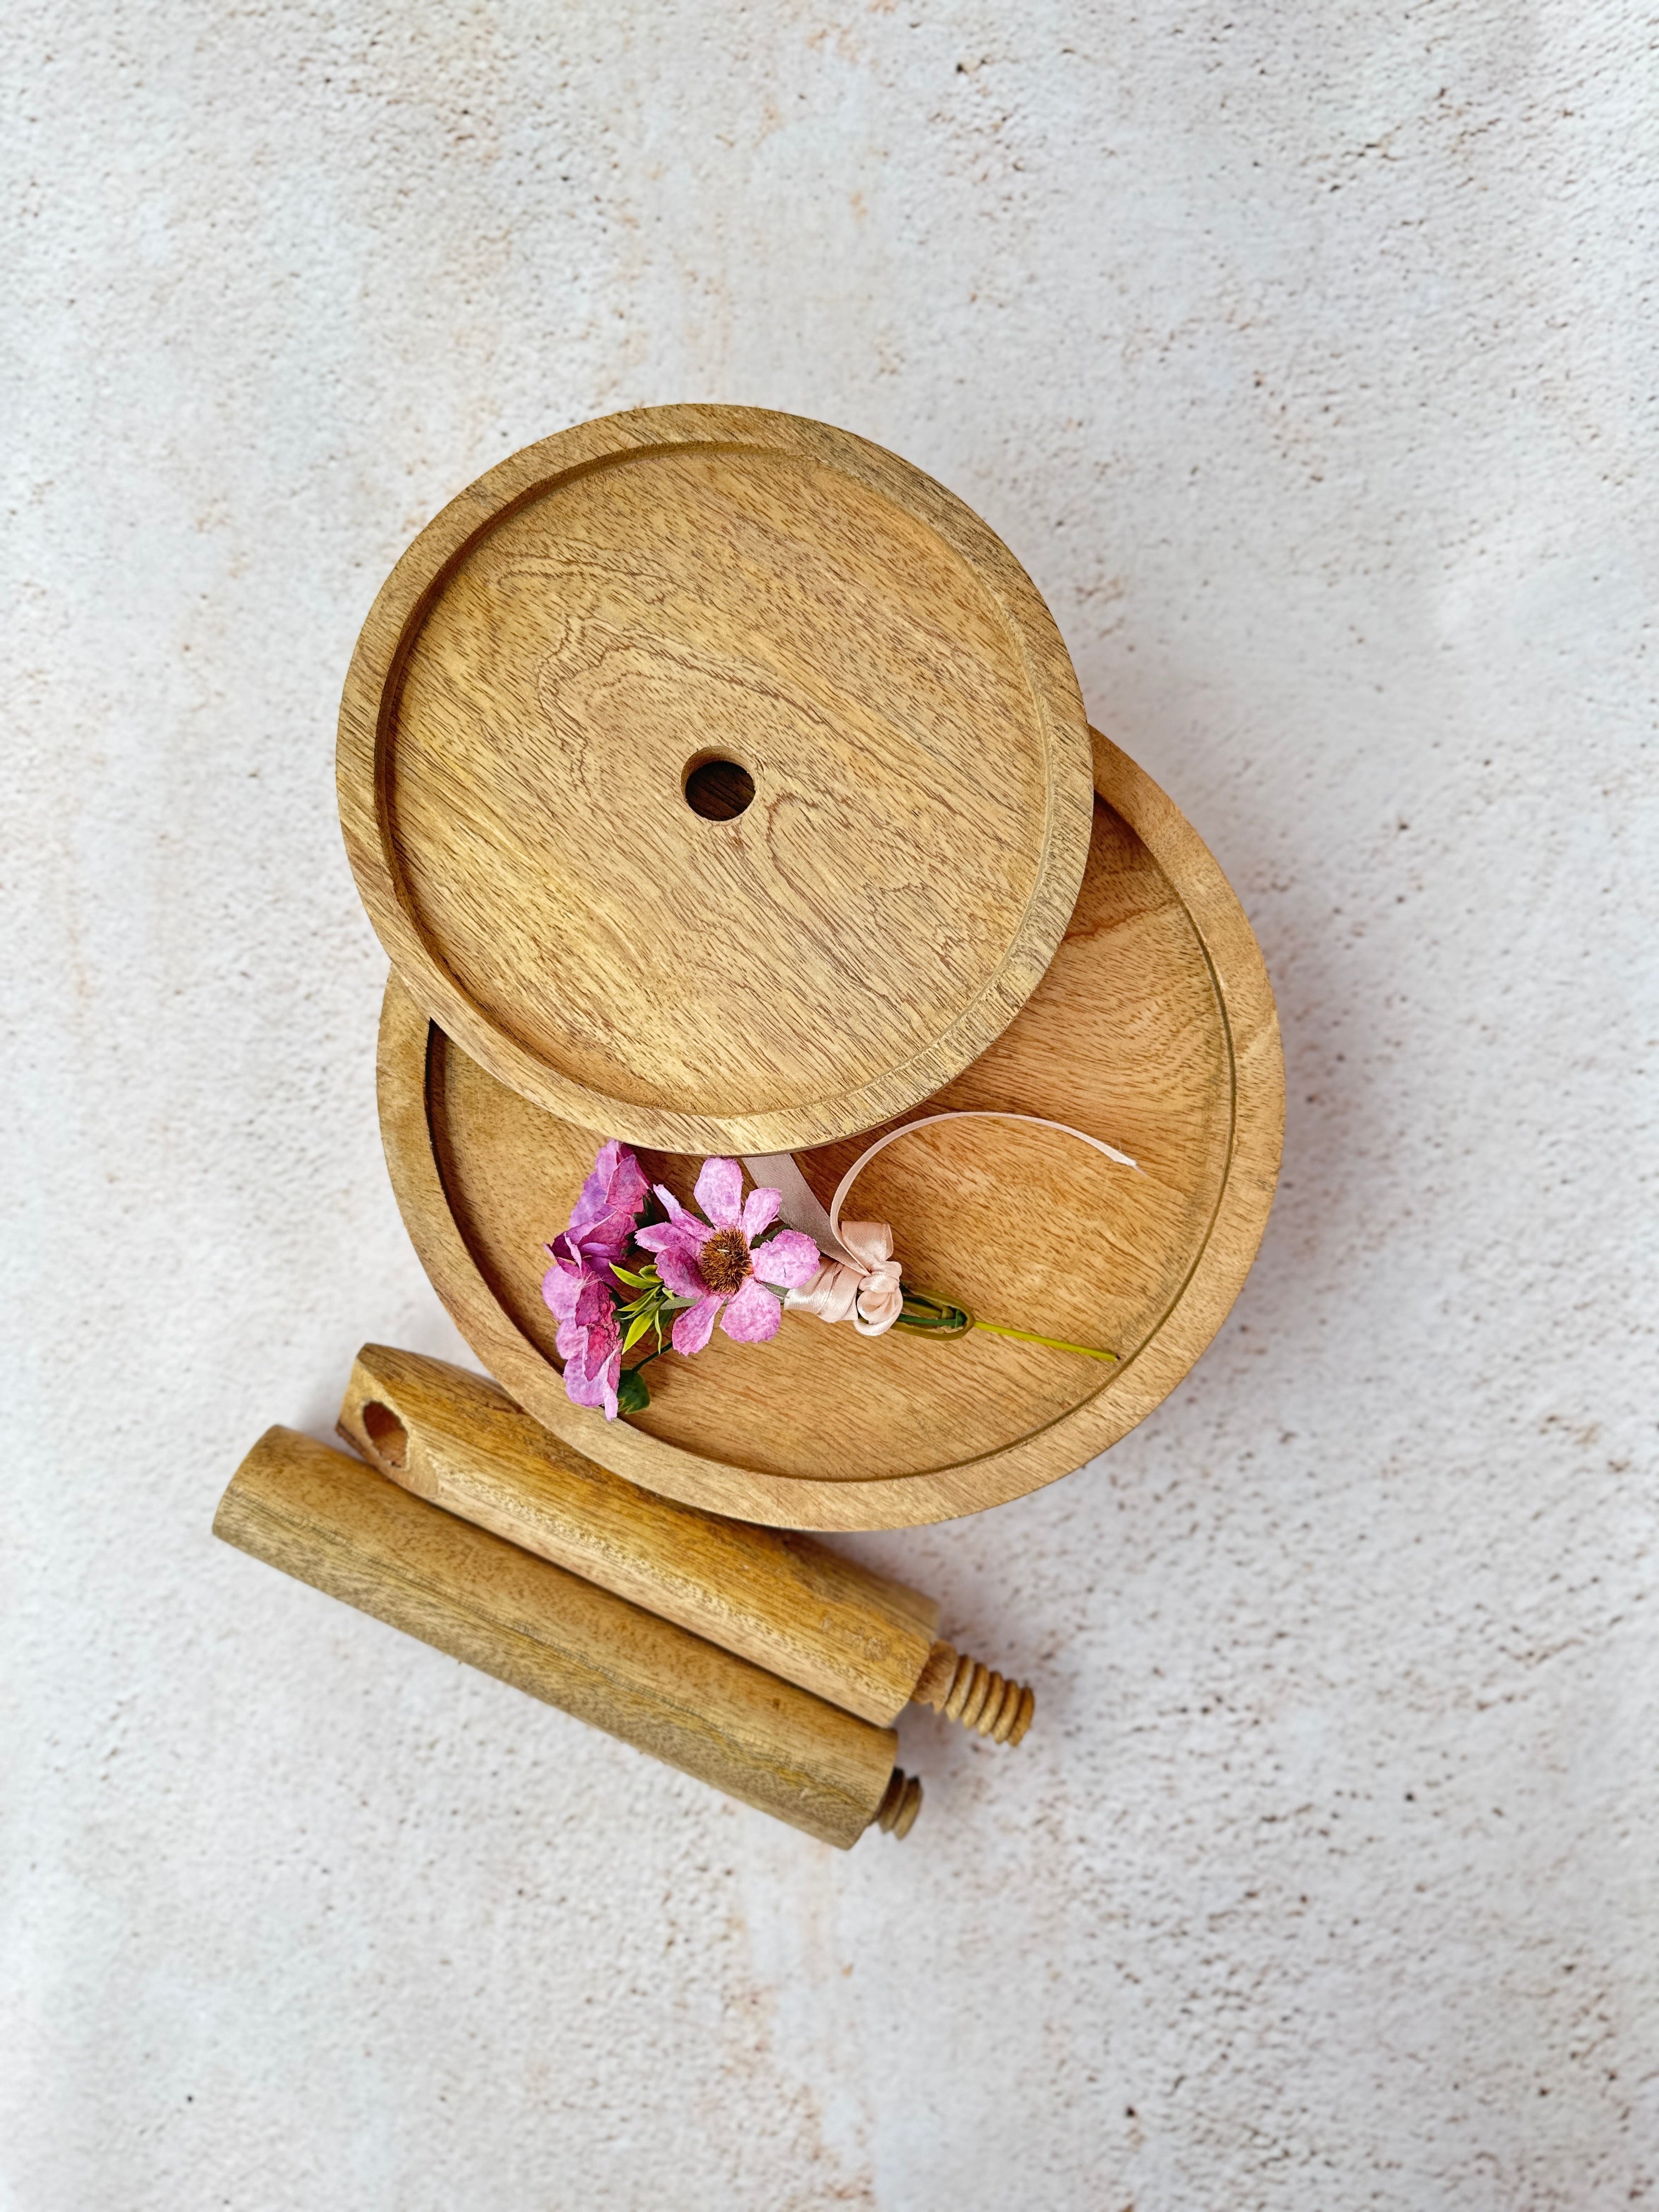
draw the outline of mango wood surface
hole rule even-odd
[[[710,1514],[663,1498],[609,1472],[556,1437],[485,1379],[432,1358],[370,1344],[356,1359],[337,1426],[356,1451],[402,1486],[877,1724],[888,1725],[913,1698],[1000,1743],[1021,1741],[1034,1714],[1034,1693],[937,1639],[937,1602],[806,1536]]]
[[[893,1765],[897,1738],[413,1495],[361,1463],[286,1428],[270,1429],[235,1473],[215,1516],[214,1533],[257,1558],[824,1841],[846,1849],[877,1819],[902,1834],[914,1819],[920,1789]]]
[[[1088,728],[1068,655],[1040,596],[1011,554],[970,509],[904,461],[842,431],[765,410],[690,405],[644,410],[583,425],[514,455],[443,510],[401,559],[364,625],[341,706],[337,787],[347,847],[365,905],[396,969],[426,1013],[500,1083],[587,1129],[678,1152],[765,1152],[829,1142],[907,1109],[967,1066],[1000,1033],[1042,975],[1071,915],[1090,841]],[[724,819],[696,811],[687,777],[720,759],[747,773],[753,799]]]
[[[524,1413],[496,1387],[447,1363],[371,1344],[358,1353],[342,1409],[339,1431],[357,1450],[402,1486],[878,1725],[889,1725],[911,1699],[936,1642],[937,1602],[805,1537],[722,1517],[664,1498],[606,1471]]]
[[[873,1341],[794,1314],[764,1348],[714,1339],[694,1361],[667,1355],[647,1369],[654,1402],[643,1415],[613,1424],[565,1399],[540,1286],[544,1241],[561,1226],[592,1155],[591,1133],[541,1112],[495,1081],[430,1024],[394,977],[387,991],[380,1042],[381,1127],[395,1192],[425,1268],[478,1358],[525,1411],[587,1455],[647,1487],[724,1513],[790,1528],[849,1528],[908,1525],[981,1510],[1059,1478],[1114,1443],[1178,1384],[1218,1328],[1248,1273],[1272,1201],[1283,1126],[1283,1067],[1273,998],[1250,927],[1212,856],[1176,807],[1121,750],[1097,734],[1095,830],[1082,895],[1049,973],[998,1043],[928,1104],[1022,1110],[1073,1124],[1132,1153],[1146,1172],[1135,1176],[1059,1133],[982,1121],[943,1126],[895,1145],[858,1184],[849,1214],[890,1220],[908,1279],[999,1321],[1119,1352],[1118,1367],[981,1334],[943,1345],[895,1332]],[[802,1155],[804,1171],[822,1198],[861,1146],[852,1141]],[[689,1197],[697,1158],[646,1154],[647,1170]]]

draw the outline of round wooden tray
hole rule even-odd
[[[364,625],[341,706],[337,788],[349,854],[369,915],[396,969],[424,1012],[501,1083],[588,1129],[670,1150],[762,1153],[827,1143],[906,1110],[968,1066],[1004,1029],[1043,975],[1071,915],[1090,844],[1088,727],[1068,655],[1040,596],[1006,548],[963,504],[896,456],[830,427],[762,410],[690,405],[640,410],[581,426],[515,454],[442,511],[400,560]]]
[[[1218,1328],[1245,1278],[1272,1203],[1283,1127],[1283,1066],[1273,1001],[1255,937],[1225,879],[1189,823],[1125,754],[1095,735],[1096,810],[1089,865],[1075,914],[1049,973],[996,1045],[929,1103],[1023,1111],[1068,1123],[1130,1152],[1146,1170],[1137,1176],[1058,1133],[989,1121],[945,1124],[896,1144],[859,1179],[848,1213],[890,1222],[910,1279],[1001,1323],[1120,1352],[1118,1367],[981,1334],[940,1345],[896,1330],[874,1340],[793,1314],[766,1346],[737,1346],[719,1333],[694,1360],[670,1353],[651,1364],[649,1412],[614,1424],[568,1401],[554,1353],[555,1322],[539,1297],[544,1242],[562,1226],[596,1149],[592,1135],[526,1103],[450,1042],[393,977],[384,1004],[380,1068],[382,1134],[398,1205],[428,1273],[477,1356],[526,1411],[591,1457],[647,1488],[724,1513],[787,1528],[878,1528],[945,1519],[1008,1500],[1067,1474],[1117,1440],[1178,1384]],[[809,1181],[825,1199],[862,1144],[854,1140],[801,1156]],[[641,1153],[647,1171],[688,1198],[701,1158]]]

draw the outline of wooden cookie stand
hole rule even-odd
[[[394,976],[386,991],[380,1054],[380,1115],[387,1162],[403,1217],[428,1275],[477,1358],[521,1407],[576,1450],[647,1489],[726,1515],[796,1529],[894,1528],[978,1511],[1064,1476],[1119,1439],[1176,1387],[1216,1332],[1243,1282],[1270,1210],[1283,1133],[1283,1066],[1273,1001],[1255,936],[1219,867],[1179,810],[1124,753],[1094,733],[1094,826],[1082,892],[1052,965],[1003,1036],[923,1109],[989,1108],[1036,1115],[1087,1131],[1132,1154],[1145,1172],[1134,1176],[1060,1134],[980,1120],[945,1125],[896,1144],[860,1180],[848,1213],[890,1222],[908,1278],[994,1321],[1117,1352],[1116,1366],[984,1334],[935,1345],[896,1330],[874,1340],[793,1314],[763,1350],[714,1339],[697,1358],[653,1361],[648,1412],[613,1424],[566,1399],[541,1285],[544,1241],[562,1225],[599,1139],[511,1091],[447,1038]],[[808,1180],[824,1200],[863,1144],[851,1140],[800,1155]],[[689,1200],[700,1157],[641,1153],[647,1170]]]
[[[637,410],[570,429],[512,457],[446,507],[397,564],[363,627],[341,706],[337,785],[348,855],[392,966],[380,1036],[380,1121],[396,1199],[428,1277],[494,1382],[374,1345],[358,1355],[339,1424],[361,1460],[273,1428],[237,1470],[214,1523],[226,1540],[830,1844],[911,1827],[921,1786],[896,1766],[894,1720],[916,1701],[1011,1746],[1031,1723],[1033,1693],[939,1639],[933,1601],[793,1531],[897,1528],[981,1510],[1064,1476],[1112,1444],[1176,1388],[1221,1325],[1255,1254],[1278,1175],[1285,1082],[1273,1001],[1254,935],[1220,870],[1179,810],[1086,718],[1064,642],[1026,573],[979,517],[909,464],[840,429],[763,410],[692,405]],[[772,1340],[651,1358],[648,1407],[611,1422],[568,1399],[542,1284],[548,1253],[607,1137],[632,1144],[648,1176],[688,1203],[705,1156],[734,1155],[779,1183],[830,1261],[815,1297],[880,1296],[813,1216],[874,1140],[903,1131],[860,1171],[842,1223],[890,1223],[906,1287],[976,1317],[952,1337],[856,1332],[788,1310]]]

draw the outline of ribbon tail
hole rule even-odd
[[[1073,1139],[1139,1176],[1145,1173],[1129,1155],[1089,1133],[1048,1118],[996,1109],[957,1109],[924,1116],[888,1132],[864,1150],[842,1176],[828,1209],[817,1199],[793,1153],[744,1156],[744,1164],[757,1186],[778,1190],[781,1218],[790,1227],[811,1237],[825,1261],[810,1286],[787,1294],[785,1308],[812,1312],[826,1322],[851,1318],[860,1335],[878,1336],[896,1324],[903,1311],[901,1267],[892,1260],[892,1234],[886,1224],[841,1221],[842,1211],[860,1174],[876,1157],[901,1137],[940,1123],[963,1119],[996,1120],[1045,1128]],[[1115,1355],[983,1323],[995,1333],[1109,1360]]]
[[[828,1224],[831,1235],[839,1240],[841,1212],[860,1174],[881,1152],[904,1135],[945,1122],[969,1118],[1022,1123],[1048,1129],[1079,1140],[1108,1158],[1144,1177],[1145,1172],[1133,1158],[1107,1142],[1075,1127],[1043,1117],[997,1109],[953,1109],[909,1121],[880,1137],[863,1152],[842,1176],[828,1211]]]
[[[811,1189],[793,1154],[744,1156],[744,1164],[757,1187],[775,1188],[781,1194],[781,1218],[787,1225],[811,1237],[828,1260],[853,1260],[832,1227],[828,1212]]]

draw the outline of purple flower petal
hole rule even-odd
[[[556,1345],[565,1360],[564,1382],[568,1398],[580,1406],[603,1406],[608,1419],[617,1416],[617,1391],[620,1378],[621,1339],[610,1299],[600,1299],[601,1310],[590,1326],[575,1320],[563,1324],[557,1332]]]
[[[603,1407],[607,1419],[616,1419],[618,1411],[617,1391],[620,1378],[620,1352],[614,1352],[590,1371],[574,1360],[566,1365],[565,1376],[567,1395],[575,1404],[588,1407]]]
[[[585,1323],[579,1319],[561,1324],[555,1340],[562,1357],[569,1361],[573,1360],[586,1372],[603,1364],[620,1346],[620,1333],[613,1316],[608,1311],[593,1323]]]
[[[724,1333],[735,1340],[744,1343],[763,1343],[775,1336],[781,1325],[781,1308],[777,1298],[752,1277],[746,1280],[730,1303],[720,1322]]]
[[[579,1390],[601,1370],[606,1358],[606,1346],[588,1343],[588,1336],[580,1329],[560,1329],[560,1336],[564,1339],[564,1384],[568,1390],[574,1385]],[[593,1405],[590,1397],[585,1401],[577,1401],[577,1405]]]
[[[696,1306],[680,1314],[675,1321],[672,1334],[674,1350],[686,1356],[693,1356],[707,1346],[722,1303],[719,1297],[710,1295],[706,1297]]]
[[[617,1394],[621,1373],[621,1355],[619,1350],[613,1353],[605,1364],[602,1377],[604,1412],[608,1421],[618,1419],[619,1408]]]
[[[741,1226],[745,1237],[751,1243],[770,1226],[779,1212],[781,1203],[781,1193],[775,1189],[762,1188],[751,1192],[742,1206]]]
[[[568,1231],[555,1241],[554,1257],[605,1261],[619,1257],[631,1236],[635,1217],[647,1197],[648,1185],[633,1152],[613,1139],[602,1147],[573,1209]]]
[[[785,1230],[750,1251],[755,1274],[760,1281],[789,1288],[805,1287],[823,1263],[818,1248],[811,1237],[799,1231]]]
[[[634,1218],[632,1213],[625,1212],[608,1216],[580,1232],[580,1247],[584,1257],[601,1264],[621,1257],[633,1233]]]
[[[667,1213],[671,1224],[689,1217],[688,1211],[670,1189],[661,1183],[655,1186],[656,1196]]]
[[[673,1296],[701,1298],[708,1288],[696,1263],[707,1230],[693,1215],[684,1213],[681,1220],[640,1231],[638,1241],[655,1255],[659,1275]]]
[[[625,1216],[630,1218],[644,1200],[649,1185],[631,1150],[611,1139],[600,1150],[572,1212],[570,1227],[576,1236],[612,1216]]]
[[[733,1228],[739,1224],[742,1193],[742,1171],[736,1159],[718,1157],[706,1159],[695,1187],[696,1200],[709,1219],[717,1228]]]
[[[541,1286],[544,1301],[562,1324],[589,1328],[597,1326],[614,1330],[613,1311],[615,1291],[608,1269],[602,1274],[583,1260],[574,1263],[557,1256],[545,1274]]]
[[[672,1295],[676,1297],[700,1298],[708,1294],[708,1285],[696,1265],[696,1246],[673,1245],[659,1252],[657,1260],[659,1275]]]
[[[603,1402],[603,1377],[592,1377],[573,1360],[567,1363],[564,1376],[564,1382],[567,1395],[572,1403],[580,1406],[597,1406]]]

